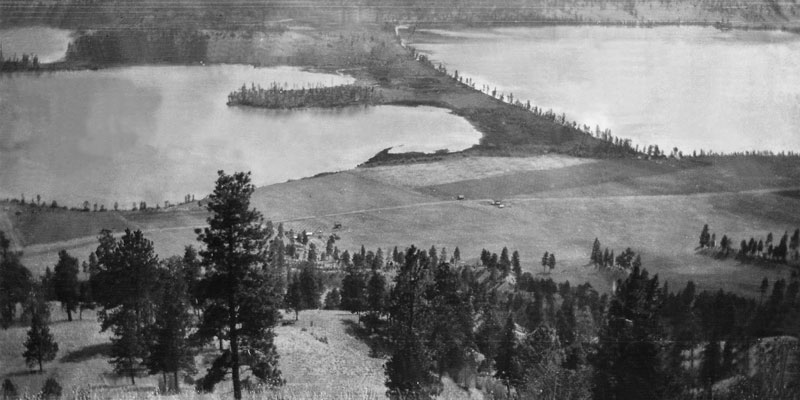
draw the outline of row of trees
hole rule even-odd
[[[40,63],[37,55],[33,54],[22,54],[20,59],[15,53],[12,57],[5,58],[0,47],[0,72],[34,71],[40,70]]]
[[[615,267],[623,270],[628,271],[635,267],[641,268],[642,264],[640,255],[636,254],[631,248],[626,248],[625,250],[615,257],[614,249],[610,251],[607,246],[603,252],[601,249],[601,244],[598,238],[595,238],[590,255],[590,263],[599,268],[603,269]]]
[[[42,201],[41,196],[37,194],[35,200],[26,201],[23,193],[19,199],[13,198],[6,198],[4,201],[11,204],[25,205],[39,209],[47,207],[54,209],[60,209],[68,210],[67,206],[59,207],[58,201],[52,200],[48,207],[47,203]],[[105,204],[91,203],[87,200],[78,206],[68,208],[72,211],[93,212],[104,212],[108,211]],[[157,203],[154,207],[150,206],[144,201],[133,202],[130,211],[142,211],[155,210],[157,211],[161,209],[161,205]],[[182,204],[189,203],[194,201],[194,195],[186,195]],[[165,199],[163,206],[164,210],[175,205]],[[120,204],[114,201],[113,208],[114,211],[121,211]]]
[[[533,113],[538,117],[596,138],[613,146],[626,150],[640,153],[638,144],[634,150],[631,140],[613,136],[610,129],[601,130],[598,124],[594,131],[586,124],[581,125],[576,121],[568,121],[565,113],[558,114],[551,109],[545,110],[540,107],[532,105],[529,100],[522,102],[511,93],[507,95],[488,85],[484,84],[479,85],[471,78],[459,74],[457,69],[451,75],[443,64],[434,65],[424,54],[419,54],[414,47],[409,47],[410,54],[421,63],[430,67],[442,74],[450,76],[455,81],[472,89],[491,96],[499,100]],[[656,145],[643,148],[641,152],[649,156],[658,157],[663,155]]]
[[[66,55],[67,60],[100,64],[147,63],[192,63],[203,62],[206,58],[207,45],[209,37],[202,32],[189,29],[176,29],[151,30],[141,29],[115,29],[99,30],[83,34],[69,44]]]
[[[800,258],[800,229],[796,229],[790,238],[788,231],[784,233],[776,244],[773,235],[770,231],[766,237],[758,240],[753,236],[748,240],[744,239],[740,242],[738,252],[735,248],[735,242],[725,234],[717,244],[715,233],[710,233],[706,223],[700,233],[699,248],[709,250],[710,254],[720,258],[724,258],[734,254],[736,258],[744,262],[763,261],[782,263]]]
[[[343,85],[328,87],[318,87],[295,89],[290,90],[274,82],[268,89],[252,84],[248,89],[245,84],[238,90],[228,94],[228,105],[240,105],[273,109],[289,109],[310,107],[323,108],[343,107],[353,105],[370,105],[379,104],[382,97],[380,92],[375,92],[375,88],[371,86],[351,85]]]

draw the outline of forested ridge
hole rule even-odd
[[[93,28],[117,26],[157,26],[164,23],[173,24],[177,23],[209,29],[257,29],[267,27],[271,22],[289,18],[309,23],[325,24],[332,23],[342,24],[400,22],[431,23],[454,23],[479,25],[513,23],[608,23],[613,24],[662,23],[709,24],[718,23],[749,27],[796,28],[800,12],[799,6],[792,2],[731,0],[715,1],[616,1],[558,0],[552,1],[530,0],[518,1],[504,0],[495,2],[442,0],[430,1],[409,0],[351,1],[345,5],[337,1],[312,2],[297,0],[286,2],[264,2],[261,7],[253,8],[251,3],[238,1],[223,3],[199,0],[182,2],[96,1],[73,0],[64,2],[22,2],[18,0],[2,0],[0,4],[0,23],[7,25],[25,25],[40,24],[76,28]]]

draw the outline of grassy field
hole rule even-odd
[[[314,310],[302,312],[300,321],[295,325],[278,327],[276,342],[280,356],[280,367],[287,383],[282,392],[294,394],[296,398],[319,398],[324,393],[340,393],[361,399],[382,397],[385,390],[383,383],[382,359],[370,358],[368,346],[347,332],[349,326],[356,320],[355,316],[344,312]],[[67,322],[65,316],[53,303],[53,320],[49,328],[60,348],[55,361],[45,364],[45,373],[32,372],[25,364],[22,354],[27,327],[16,326],[6,330],[0,330],[0,357],[3,361],[0,365],[0,379],[10,378],[22,392],[36,393],[48,377],[53,376],[66,388],[88,388],[97,393],[152,393],[158,389],[158,376],[138,378],[136,388],[131,387],[128,380],[112,374],[112,366],[108,363],[109,335],[100,331],[99,324],[93,312],[86,312],[82,321]],[[226,388],[224,384],[217,394],[224,394]],[[191,391],[191,387],[184,384],[184,389]]]
[[[557,155],[547,155],[536,157],[470,157],[452,158],[434,163],[426,163],[392,166],[381,166],[357,169],[354,173],[389,185],[398,186],[418,187],[429,186],[480,179],[491,178],[515,172],[545,171],[586,164],[594,163],[594,160]]]
[[[336,244],[341,250],[361,247],[389,249],[410,246],[460,248],[464,259],[476,259],[483,247],[497,253],[505,246],[520,252],[526,270],[540,272],[539,259],[545,251],[557,253],[558,266],[551,276],[558,281],[588,282],[603,290],[610,286],[606,276],[587,266],[592,241],[596,238],[618,254],[628,246],[642,255],[645,267],[679,287],[691,278],[708,290],[719,287],[751,294],[762,278],[789,277],[788,268],[743,265],[734,260],[717,260],[694,253],[700,229],[707,222],[719,238],[726,233],[737,246],[741,239],[766,236],[769,231],[779,235],[800,226],[800,215],[794,212],[800,205],[799,197],[771,191],[800,185],[798,166],[793,159],[767,158],[728,158],[681,161],[605,160],[587,163],[560,158],[554,166],[551,156],[529,160],[509,159],[509,172],[502,171],[502,157],[490,162],[466,159],[457,165],[465,169],[471,164],[476,178],[464,180],[460,172],[434,178],[428,177],[442,166],[432,165],[380,167],[350,171],[258,188],[252,202],[269,220],[284,221],[286,229],[320,231],[324,236],[336,232],[342,239]],[[140,216],[156,219],[160,215],[170,216],[163,221],[135,220],[154,243],[161,258],[181,253],[185,245],[196,244],[193,226],[203,225],[203,213],[185,211]],[[25,247],[25,264],[38,274],[55,264],[57,251],[64,247],[82,260],[97,246],[94,235]],[[450,182],[416,187],[401,185],[417,174],[422,182]],[[487,199],[504,199],[506,207],[502,209],[488,205]],[[36,223],[51,227],[56,226],[44,217]],[[460,194],[468,196],[463,202],[453,198]],[[331,230],[335,223],[343,224],[341,229]]]
[[[349,312],[338,311],[308,310],[300,313],[300,319],[296,324],[276,327],[276,344],[280,357],[279,365],[287,385],[273,392],[251,393],[247,398],[270,399],[319,399],[366,400],[385,398],[383,364],[385,359],[372,357],[368,346],[358,338],[353,328],[358,318]],[[26,365],[21,355],[27,327],[15,326],[7,330],[0,330],[0,380],[10,378],[22,393],[37,393],[48,377],[55,377],[68,393],[79,390],[89,393],[97,399],[111,398],[136,399],[161,398],[210,400],[227,398],[231,389],[229,383],[222,383],[213,394],[194,394],[191,385],[183,384],[184,394],[176,396],[155,396],[158,386],[158,376],[139,377],[134,388],[127,379],[114,375],[108,362],[109,334],[99,332],[99,324],[93,312],[86,312],[82,321],[67,322],[64,313],[53,303],[53,316],[50,329],[60,347],[55,361],[45,364],[45,373],[32,372]],[[441,399],[469,398],[470,394],[460,389],[448,380]],[[206,369],[202,364],[198,364],[199,376]],[[288,319],[293,320],[294,315],[287,314]],[[196,359],[199,363],[203,359],[202,355]]]

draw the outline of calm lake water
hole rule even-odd
[[[40,62],[45,63],[57,61],[64,58],[71,39],[72,32],[68,30],[40,27],[24,27],[26,28],[0,29],[0,48],[2,48],[4,58],[10,58],[16,54],[18,58],[24,54],[34,54],[38,56]]]
[[[800,151],[800,35],[778,32],[719,31],[711,28],[673,27],[638,29],[611,27],[544,27],[459,31],[419,30],[411,40],[417,49],[429,54],[431,59],[493,88],[544,108],[566,113],[567,118],[592,127],[610,128],[614,135],[630,138],[637,144],[655,144],[668,149],[676,146],[685,152],[702,149],[728,152],[749,150]]]
[[[44,199],[57,199],[61,204],[76,205],[86,200],[111,206],[115,200],[128,209],[133,201],[145,200],[149,203],[180,200],[190,192],[202,197],[212,189],[217,170],[252,170],[255,183],[261,185],[299,178],[322,172],[352,168],[384,148],[394,146],[404,151],[460,150],[477,143],[481,135],[465,120],[442,109],[398,107],[352,108],[329,110],[276,111],[226,106],[227,94],[245,83],[266,86],[273,82],[295,85],[333,85],[351,82],[350,77],[308,72],[289,67],[260,69],[239,65],[218,65],[205,67],[160,66],[132,67],[97,71],[63,72],[38,75],[20,74],[0,76],[0,197],[41,194]]]

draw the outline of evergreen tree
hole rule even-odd
[[[546,251],[543,256],[541,260],[541,264],[543,267],[545,274],[547,271],[547,269],[549,261],[549,252]]]
[[[460,249],[457,247],[456,247],[453,253],[453,257],[455,265],[455,266],[459,266],[458,265],[461,260],[461,256]]]
[[[663,397],[665,379],[660,367],[658,313],[662,303],[659,285],[657,276],[649,278],[647,271],[635,267],[625,281],[620,281],[610,303],[605,323],[600,329],[598,348],[591,360],[594,367],[593,398],[598,400],[615,399],[659,399]]]
[[[346,268],[349,267],[352,261],[351,258],[349,251],[345,250],[341,257],[341,261],[342,265],[346,267]]]
[[[376,270],[378,271],[383,269],[384,265],[384,257],[383,252],[381,248],[378,248],[377,250],[371,266],[372,270]]]
[[[429,286],[426,296],[431,307],[432,316],[430,321],[427,345],[430,348],[437,367],[440,378],[447,369],[460,369],[465,363],[470,350],[475,348],[473,333],[473,315],[469,292],[461,290],[461,284],[458,272],[447,263],[443,263],[435,268],[433,285]]]
[[[335,237],[332,235],[330,235],[326,243],[326,247],[325,251],[326,255],[331,256],[333,255],[334,248],[335,242]]]
[[[511,261],[509,257],[509,252],[507,247],[503,247],[500,257],[499,262],[499,266],[502,272],[503,276],[507,276],[510,272],[511,266]]]
[[[325,310],[339,310],[341,301],[341,296],[340,292],[338,288],[334,288],[326,294],[324,305]]]
[[[316,262],[318,258],[318,256],[316,246],[314,243],[310,243],[308,251],[307,258],[309,262]]]
[[[187,294],[191,308],[198,310],[200,306],[199,293],[200,289],[199,286],[202,274],[202,266],[196,249],[193,246],[189,245],[184,247],[184,254],[181,261],[182,273],[182,278],[186,288]]]
[[[518,386],[524,382],[524,373],[519,356],[516,335],[516,327],[512,316],[510,314],[506,322],[498,348],[497,354],[495,357],[495,377],[503,381],[506,386],[508,395],[510,396],[510,390],[512,386]]]
[[[69,255],[65,250],[61,250],[58,254],[59,259],[54,268],[53,285],[56,298],[61,304],[63,309],[67,312],[68,321],[72,321],[72,314],[78,307],[80,299],[80,285],[78,281],[79,263],[77,259]]]
[[[194,357],[194,350],[190,345],[188,338],[189,332],[192,328],[192,317],[189,311],[190,307],[190,299],[189,290],[185,277],[185,267],[180,257],[173,257],[165,261],[165,268],[162,272],[163,286],[154,324],[150,328],[150,336],[152,340],[149,344],[148,355],[144,362],[150,373],[163,373],[165,387],[174,392],[180,392],[178,375],[180,371],[195,372]],[[167,379],[167,374],[173,375],[171,384]]]
[[[708,224],[705,224],[701,232],[699,241],[700,247],[700,248],[704,248],[709,247],[710,243],[710,239],[709,230]]]
[[[430,353],[423,343],[426,330],[426,324],[430,322],[430,307],[424,297],[427,287],[427,264],[422,253],[413,246],[407,250],[404,263],[395,277],[395,284],[392,291],[389,309],[391,325],[389,331],[390,340],[393,344],[391,355],[384,367],[386,376],[387,396],[393,399],[413,398],[418,399],[427,399],[438,392],[437,379],[432,373],[434,364]]]
[[[321,304],[321,296],[324,289],[313,265],[311,264],[306,264],[301,270],[299,276],[300,291],[301,293],[303,305],[303,309],[318,309]]]
[[[727,235],[723,235],[723,236],[720,242],[721,251],[727,256],[729,252],[729,248],[730,244]]]
[[[481,265],[486,266],[488,266],[491,258],[491,253],[485,249],[482,249],[480,258],[481,264]]]
[[[295,321],[299,320],[299,312],[304,309],[304,304],[299,277],[297,274],[293,274],[289,279],[287,290],[284,300],[287,308],[295,312]]]
[[[430,265],[435,268],[439,263],[438,253],[436,248],[434,247],[436,246],[431,246],[431,247],[428,253],[429,261]]]
[[[23,354],[27,364],[31,367],[38,365],[39,373],[43,373],[43,363],[53,360],[58,352],[58,346],[49,330],[46,316],[39,312],[35,312],[32,316],[31,323],[24,346],[26,350]]]
[[[522,274],[520,259],[520,257],[518,251],[514,251],[512,255],[511,263],[512,265],[512,270],[517,280],[518,282]]]
[[[14,252],[9,250],[10,242],[0,230],[0,327],[6,329],[11,326],[15,316],[18,303],[24,303],[28,298],[33,283],[33,279],[29,270],[22,265],[20,261],[21,253]]]
[[[596,266],[597,266],[602,263],[601,262],[601,246],[600,242],[598,238],[595,238],[590,258],[590,262],[591,262]]]
[[[485,356],[487,362],[493,362],[498,352],[498,345],[502,331],[502,327],[497,322],[491,312],[484,312],[483,315],[484,321],[478,328],[475,334],[475,339],[476,345],[481,354]]]
[[[233,397],[238,400],[242,397],[240,369],[241,365],[248,365],[251,373],[260,381],[269,385],[279,385],[283,383],[277,365],[278,354],[275,348],[273,329],[279,319],[278,307],[282,300],[278,289],[280,272],[267,263],[267,233],[263,227],[263,218],[259,212],[250,208],[250,199],[254,190],[249,173],[236,173],[230,176],[219,170],[214,192],[209,196],[206,206],[211,215],[208,219],[209,226],[197,238],[206,246],[200,253],[206,271],[203,281],[204,290],[201,297],[204,305],[202,325],[217,326],[217,321],[207,321],[222,317],[223,330],[229,341],[229,347],[221,354],[198,384],[199,390],[210,391],[230,370],[233,387]],[[213,331],[200,330],[202,340],[211,340]]]
[[[367,284],[367,302],[369,311],[377,315],[381,314],[385,310],[386,292],[386,282],[384,276],[380,273],[374,270]]]
[[[800,248],[800,229],[796,229],[791,237],[789,244],[789,249],[793,251],[794,252],[798,251],[798,248]]]
[[[549,256],[548,260],[547,265],[550,271],[551,271],[555,268],[556,264],[556,259],[554,253],[551,253]]]
[[[99,313],[102,331],[111,329],[115,336],[112,340],[112,363],[115,367],[115,372],[129,377],[134,385],[136,377],[143,369],[142,361],[147,355],[147,335],[146,328],[154,321],[157,299],[160,289],[158,259],[154,252],[153,243],[145,238],[140,230],[133,232],[126,229],[125,234],[117,241],[108,230],[102,231],[99,240],[100,244],[95,252],[98,257],[98,271],[93,277],[92,288],[94,296],[103,308]]]
[[[341,304],[342,308],[353,313],[359,313],[366,310],[367,304],[366,283],[366,277],[362,271],[355,267],[348,267],[342,281]]]
[[[720,377],[721,358],[720,349],[720,344],[716,339],[712,339],[705,345],[702,355],[702,360],[700,366],[700,380],[705,387],[710,388]]]

